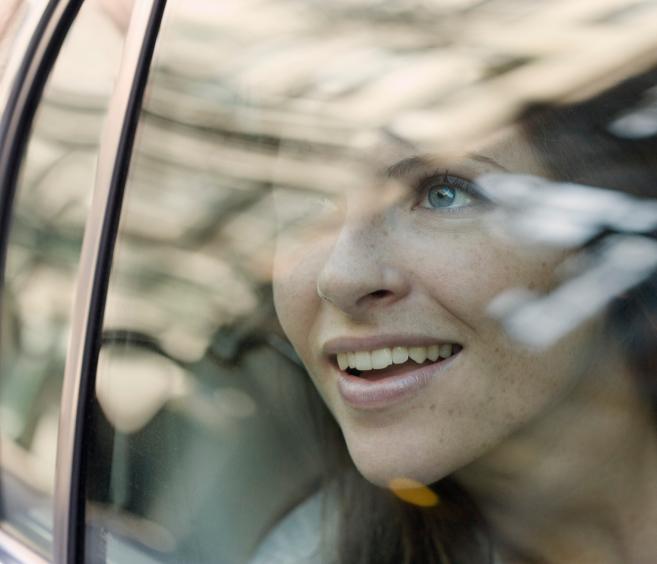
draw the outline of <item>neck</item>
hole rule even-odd
[[[605,366],[598,366],[572,391],[572,395],[531,426],[509,438],[504,444],[473,464],[457,473],[456,477],[478,504],[489,525],[504,562],[522,563],[633,564],[657,561],[657,539],[654,534],[657,523],[657,424],[647,404],[635,388],[632,377],[620,363],[605,362]]]

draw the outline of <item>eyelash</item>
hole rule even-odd
[[[468,179],[453,174],[448,170],[442,169],[428,173],[417,180],[415,189],[418,197],[417,196],[416,208],[426,198],[430,189],[438,185],[443,185],[463,192],[476,201],[481,204],[490,204],[491,202],[479,191],[475,188],[476,184]],[[473,207],[469,205],[456,208],[434,208],[431,211],[442,213],[457,214],[464,213]]]

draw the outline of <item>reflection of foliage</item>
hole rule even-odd
[[[19,214],[14,216],[12,236],[13,244],[32,250],[29,256],[29,264],[36,265],[43,263],[62,268],[67,264],[69,268],[74,266],[78,259],[82,242],[80,232],[72,233],[68,230],[63,230],[55,225],[35,223],[35,218],[27,215]],[[28,263],[23,266],[29,268]]]
[[[151,354],[174,365],[183,374],[139,424],[119,433],[97,412],[98,475],[112,469],[115,489],[97,492],[96,501],[113,502],[122,510],[162,520],[191,546],[199,539],[190,524],[198,525],[212,545],[240,519],[244,530],[254,531],[250,518],[269,520],[283,511],[279,493],[294,501],[304,495],[319,458],[298,410],[308,385],[294,352],[276,326],[271,300],[269,264],[275,232],[269,195],[271,185],[314,191],[354,185],[353,163],[367,167],[380,155],[359,143],[365,135],[405,141],[404,149],[434,149],[475,139],[513,118],[526,103],[537,98],[555,100],[632,70],[627,63],[655,50],[656,33],[628,15],[608,14],[608,8],[593,1],[577,21],[544,24],[571,0],[546,3],[507,0],[284,2],[260,1],[257,8],[241,2],[178,2],[186,8],[165,23],[142,116],[125,199],[105,315],[103,351],[116,353],[127,373],[131,359],[145,353],[121,382],[129,391]],[[2,395],[23,417],[16,436],[28,447],[43,404],[58,405],[56,389],[62,370],[73,284],[95,167],[94,156],[107,99],[81,81],[49,89],[37,126],[12,233],[13,270],[8,276],[22,333],[17,341],[24,359],[2,382],[16,388]],[[633,39],[626,46],[610,40],[624,34]],[[655,21],[655,7],[641,18]],[[257,487],[259,500],[244,488]],[[114,376],[110,362],[104,377]]]

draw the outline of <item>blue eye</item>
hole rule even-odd
[[[420,184],[421,198],[419,205],[424,208],[448,211],[455,211],[469,207],[480,202],[481,198],[473,183],[460,177],[444,174],[432,176],[426,179]]]
[[[427,201],[431,207],[438,208],[444,208],[451,207],[458,201],[460,194],[456,189],[445,186],[434,186],[428,190],[427,197]]]

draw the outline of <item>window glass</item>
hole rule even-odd
[[[97,2],[84,5],[65,42],[47,85],[35,122],[18,185],[7,256],[3,305],[0,389],[0,413],[3,525],[21,533],[47,555],[52,539],[52,499],[54,484],[59,406],[73,295],[85,220],[93,186],[99,139],[120,58],[124,33]]]
[[[318,477],[317,446],[309,427],[313,423],[304,404],[309,385],[292,349],[275,326],[268,272],[274,228],[266,170],[272,162],[272,143],[265,132],[250,131],[248,114],[242,126],[239,106],[231,104],[233,93],[215,72],[234,48],[229,21],[223,21],[223,8],[212,3],[173,1],[167,5],[138,132],[111,275],[97,379],[93,443],[89,447],[88,559],[118,561],[136,552],[170,562],[244,562],[275,520],[307,497]]]
[[[87,555],[92,561],[362,563],[563,561],[561,549],[599,562],[581,518],[595,528],[600,491],[610,520],[628,498],[616,499],[606,486],[640,484],[631,500],[654,488],[654,331],[642,308],[655,306],[657,3],[476,1],[169,1],[152,69],[129,176],[106,305],[88,452]]]

